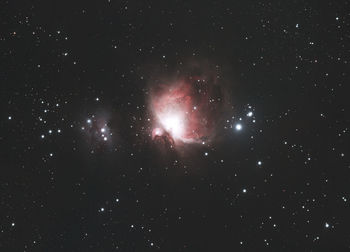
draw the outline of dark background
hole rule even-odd
[[[350,248],[349,209],[350,204],[349,121],[349,64],[350,22],[349,1],[103,1],[0,1],[0,102],[1,106],[0,131],[0,251],[331,251],[343,251]],[[209,146],[185,147],[181,154],[175,151],[163,151],[148,135],[152,129],[147,103],[150,80],[177,70],[179,66],[188,61],[207,62],[223,70],[221,79],[230,85],[230,99],[233,105],[230,122],[231,127],[239,117],[243,118],[243,129],[238,132],[232,127],[217,129],[220,138]],[[92,114],[107,121],[114,138],[106,144],[83,132],[81,128]],[[244,116],[253,109],[255,124]]]

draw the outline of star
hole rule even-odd
[[[242,125],[239,123],[235,125],[235,129],[238,131],[242,130]]]

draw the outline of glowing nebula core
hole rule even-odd
[[[211,134],[213,130],[213,113],[220,99],[212,99],[211,96],[213,95],[206,82],[192,78],[189,80],[181,80],[169,85],[160,85],[152,92],[151,99],[151,109],[155,118],[156,124],[153,129],[152,134],[152,138],[171,137],[171,141],[177,143],[202,143],[203,139],[208,138]]]

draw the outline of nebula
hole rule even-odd
[[[175,144],[184,143],[202,143],[212,137],[220,119],[224,105],[224,94],[222,88],[217,83],[215,78],[205,78],[202,76],[192,76],[179,78],[174,81],[162,83],[152,88],[150,104],[155,123],[152,133],[152,138],[157,140],[166,138],[170,138],[170,142]]]
[[[84,134],[85,145],[93,152],[106,149],[109,146],[111,146],[112,142],[113,133],[110,127],[109,122],[109,116],[105,113],[97,113],[99,114],[94,114],[85,119],[85,120],[81,125],[81,129]]]

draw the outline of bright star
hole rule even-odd
[[[242,129],[242,125],[240,124],[236,124],[235,128],[238,132],[239,131]]]

